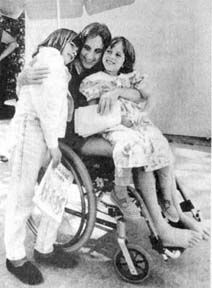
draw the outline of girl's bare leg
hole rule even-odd
[[[167,166],[162,168],[155,171],[153,172],[156,174],[158,183],[160,188],[161,195],[160,202],[161,207],[164,214],[167,218],[168,219],[173,222],[177,222],[179,221],[179,217],[178,212],[174,204],[173,205],[172,194],[173,185],[172,182],[173,181],[172,174],[172,170],[171,166]]]
[[[200,242],[202,238],[200,233],[198,232],[185,229],[179,229],[171,227],[165,220],[162,216],[161,211],[158,204],[157,199],[154,174],[151,172],[144,172],[141,168],[133,169],[134,182],[136,187],[141,193],[144,201],[149,212],[156,229],[162,241],[164,246],[174,246],[188,248],[186,247],[191,247],[195,245]]]
[[[152,198],[151,194],[153,194],[153,198],[154,200],[151,207],[153,211],[156,206],[156,213],[154,211],[153,216],[156,221],[156,226],[160,227],[161,235],[163,234],[163,230],[168,232],[165,234],[169,234],[169,229],[175,232],[170,238],[171,234],[163,237],[164,239],[164,246],[167,241],[167,245],[178,246],[188,246],[192,243],[197,243],[199,233],[193,234],[189,232],[186,233],[184,229],[184,236],[181,229],[175,229],[169,226],[165,221],[161,215],[160,209],[159,209],[156,197],[155,184],[151,190],[150,197],[145,197],[148,199],[144,200],[151,205]],[[112,157],[112,148],[111,144],[102,138],[93,136],[89,138],[82,148],[81,152],[83,155]],[[144,176],[144,172],[140,169],[136,169],[138,174],[135,180],[137,180],[141,175]],[[179,241],[174,240],[175,234],[180,234]],[[138,180],[138,189],[141,185],[141,189],[142,191],[142,186]],[[147,188],[147,195],[149,190]],[[157,226],[157,221],[159,223]],[[189,227],[187,228],[193,230]]]

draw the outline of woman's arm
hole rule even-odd
[[[24,85],[38,85],[42,84],[44,79],[47,78],[48,78],[50,72],[48,67],[41,67],[37,68],[33,67],[32,66],[34,62],[31,62],[29,66],[24,68],[17,78],[17,86],[20,87]],[[36,58],[33,60],[36,61]]]
[[[149,110],[151,106],[151,98],[150,94],[147,90],[147,89],[140,87],[139,89],[135,88],[121,88],[120,95],[120,97],[125,99],[129,100],[138,104],[142,102],[145,102],[145,106],[144,107],[145,111]]]
[[[147,90],[144,80],[145,77],[134,71],[133,73],[129,74],[129,76],[130,86],[118,88],[113,89],[112,91],[108,92],[101,96],[98,109],[99,113],[102,114],[108,113],[113,105],[118,99],[118,98],[122,98],[128,100],[129,100],[138,104],[146,101],[144,109],[146,110],[150,105],[149,98],[150,100],[150,95]]]
[[[148,97],[146,92],[141,89],[131,88],[117,88],[112,92],[114,93],[113,96],[115,96],[118,100],[118,98],[122,98],[128,100],[129,100],[138,104],[139,103],[145,101]]]
[[[19,92],[22,86],[27,85],[41,85],[46,78],[48,78],[50,71],[48,66],[34,67],[33,66],[36,62],[37,60],[35,56],[26,68],[25,66],[24,68],[20,74],[18,75],[16,83],[17,83],[16,88],[16,93],[19,98]]]
[[[102,115],[108,113],[111,109],[113,105],[118,99],[119,98],[121,98],[129,100],[138,104],[145,101],[146,102],[145,109],[150,106],[149,105],[150,94],[143,90],[145,89],[143,89],[129,88],[117,88],[113,90],[102,95],[99,101],[98,112]]]
[[[3,31],[2,34],[1,42],[7,44],[7,46],[5,50],[1,53],[0,57],[0,61],[1,61],[13,52],[18,46],[17,42],[16,42],[15,38],[13,38],[10,34],[5,31]]]

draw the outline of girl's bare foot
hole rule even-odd
[[[196,221],[193,217],[190,217],[184,213],[180,213],[180,219],[183,224],[184,224],[185,228],[195,231],[201,234],[202,235],[202,239],[207,240],[209,240],[210,234],[210,221],[208,220],[204,220],[200,222]]]
[[[185,229],[182,229],[174,228],[167,224],[166,224],[162,226],[164,227],[160,227],[159,232],[158,232],[160,237],[162,241],[164,246],[173,246],[185,248],[192,247],[197,244],[202,240],[202,235],[198,232]]]

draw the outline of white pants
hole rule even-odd
[[[39,120],[28,115],[25,115],[15,123],[16,144],[14,147],[11,159],[12,168],[11,171],[11,182],[9,186],[5,219],[5,246],[7,259],[12,260],[19,260],[27,256],[26,255],[24,244],[26,233],[26,222],[31,213],[33,208],[33,204],[32,200],[34,195],[34,189],[37,179],[39,171],[43,164],[48,161],[49,155],[40,125]],[[45,215],[43,215],[39,226],[35,249],[42,253],[49,253],[53,251],[53,245],[56,239],[57,231],[59,224]]]

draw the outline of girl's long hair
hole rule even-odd
[[[51,47],[55,48],[60,51],[60,53],[62,52],[67,42],[73,42],[77,47],[79,46],[79,42],[78,35],[75,31],[63,28],[59,29],[58,29],[51,33],[44,41],[39,44],[36,51],[32,56],[33,57],[37,55],[41,47]]]

